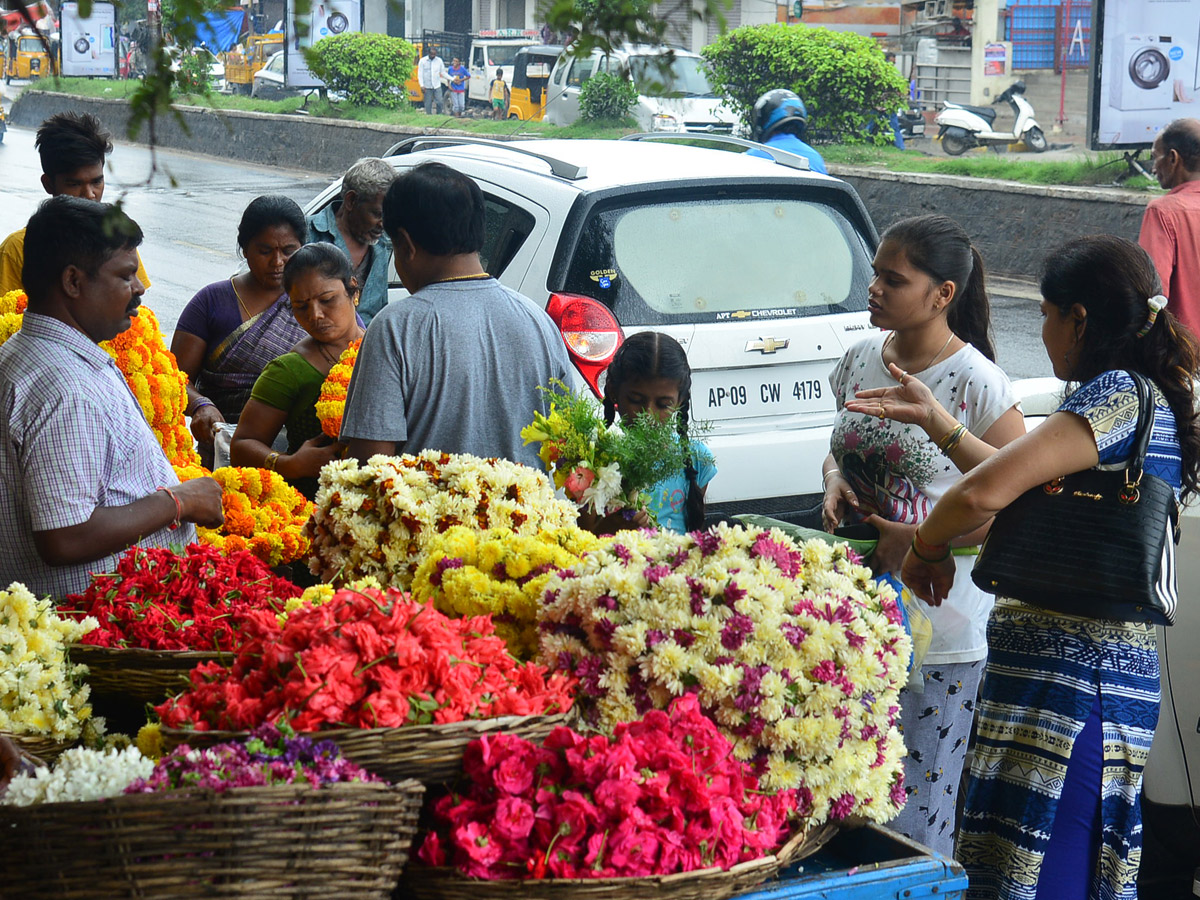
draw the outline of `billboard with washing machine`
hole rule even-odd
[[[90,16],[86,18],[81,17],[78,2],[63,2],[60,13],[60,25],[62,64],[62,75],[67,76],[101,76],[114,77],[118,74],[115,7],[112,3],[98,2],[91,4]]]
[[[362,30],[363,0],[310,0],[306,8],[296,8],[306,6],[290,0],[287,5],[285,54],[285,81],[289,87],[320,87],[324,83],[309,71],[303,50],[329,36]]]
[[[1178,117],[1200,117],[1200,0],[1093,0],[1093,42],[1088,138],[1091,149],[1149,147],[1162,127]]]

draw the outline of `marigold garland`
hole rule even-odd
[[[313,505],[276,472],[256,468],[224,467],[211,472],[200,466],[176,466],[176,475],[183,481],[210,475],[222,485],[225,523],[220,529],[196,527],[201,543],[212,545],[225,554],[247,550],[271,566],[289,563],[309,555],[310,542],[305,530],[305,524],[312,512]]]
[[[312,573],[348,578],[372,575],[388,586],[408,589],[431,540],[455,526],[465,526],[482,531],[497,527],[524,535],[575,524],[578,512],[573,504],[555,498],[553,487],[543,473],[511,461],[429,451],[398,457],[376,455],[363,465],[354,459],[334,461],[322,468],[311,530],[314,537]]]
[[[349,383],[361,343],[361,339],[352,342],[341,355],[337,363],[331,368],[322,385],[319,397],[316,404],[316,412],[324,433],[334,439],[339,438]]]
[[[166,347],[157,317],[148,307],[141,305],[128,330],[100,346],[113,357],[125,377],[147,420],[172,465],[198,465],[199,459],[191,434],[187,427],[184,414],[187,404],[187,377],[179,368],[175,357]]]
[[[0,346],[20,329],[23,319],[23,313],[27,305],[27,297],[23,291],[15,290],[6,293],[0,297]]]
[[[179,369],[175,356],[167,349],[156,315],[143,304],[132,319],[131,327],[112,340],[99,344],[115,361],[136,399],[147,421],[172,465],[199,465],[200,460],[183,414],[187,404],[187,376]],[[0,346],[20,329],[27,304],[26,294],[22,291],[11,291],[0,297]]]
[[[534,535],[522,535],[503,528],[481,532],[458,525],[437,536],[426,545],[425,555],[414,577],[412,588],[414,600],[432,600],[439,611],[458,617],[492,615],[497,635],[505,639],[511,653],[520,660],[535,656],[538,644],[537,617],[547,581],[560,570],[578,564],[584,555],[609,543],[574,526],[543,530]]]

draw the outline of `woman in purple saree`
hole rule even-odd
[[[249,270],[202,288],[187,305],[178,322],[171,349],[189,380],[187,413],[191,418],[191,431],[199,443],[203,462],[211,468],[214,430],[222,422],[236,423],[261,371],[269,362],[291,350],[307,334],[294,319],[281,279],[285,262],[303,243],[307,227],[302,211],[294,201],[282,196],[262,196],[249,203],[238,227],[238,242]]]

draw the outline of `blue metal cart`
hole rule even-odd
[[[860,828],[843,830],[818,852],[782,871],[777,879],[750,893],[739,895],[737,900],[892,900],[920,900],[925,897],[940,900],[960,900],[966,895],[967,877],[959,864],[889,829],[875,825],[867,825]]]

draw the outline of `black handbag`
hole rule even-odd
[[[1173,624],[1178,602],[1174,548],[1179,539],[1177,502],[1170,484],[1145,472],[1143,467],[1153,424],[1154,402],[1150,383],[1138,373],[1131,373],[1137,386],[1139,409],[1136,439],[1130,459],[1124,471],[1093,469],[1064,476],[1027,491],[997,515],[979,553],[971,578],[982,590],[1071,615],[1168,625]]]

